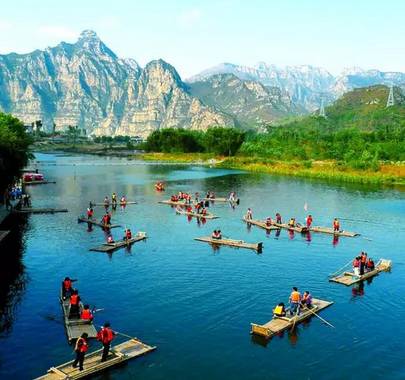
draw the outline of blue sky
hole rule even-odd
[[[387,71],[405,71],[405,0],[277,0],[244,0],[190,1],[150,0],[113,0],[25,1],[16,0],[1,4],[0,23],[0,53],[16,52],[21,53],[56,45],[60,41],[74,42],[83,29],[93,29],[118,56],[135,58],[143,67],[149,60],[161,58],[174,65],[184,79],[210,66],[223,62],[252,65],[259,61],[281,65],[310,64],[323,67],[337,74],[343,67],[358,66],[368,69],[375,68]]]

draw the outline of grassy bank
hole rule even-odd
[[[147,153],[139,157],[148,161],[160,161],[182,163],[191,163],[213,165],[217,167],[239,169],[255,172],[301,177],[333,180],[343,182],[361,183],[382,184],[400,184],[405,185],[405,163],[390,164],[382,163],[378,171],[366,170],[355,170],[339,164],[333,161],[303,161],[291,162],[277,161],[268,159],[244,157],[239,156],[231,157],[215,157],[211,154],[203,153]]]

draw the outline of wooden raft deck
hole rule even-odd
[[[19,209],[14,209],[13,212],[20,213],[51,213],[68,212],[68,209],[64,209],[48,208],[39,208],[23,207]]]
[[[5,239],[7,235],[8,235],[10,231],[8,230],[1,230],[0,233],[0,244],[4,238]]]
[[[143,355],[156,349],[156,347],[147,345],[140,341],[134,338],[112,347],[106,362],[101,362],[102,353],[102,349],[96,351],[92,353],[87,354],[84,361],[83,371],[79,371],[78,367],[72,368],[73,360],[58,366],[50,368],[47,374],[37,378],[34,380],[72,380],[87,377],[107,369]]]
[[[166,204],[168,205],[184,207],[189,205],[189,204],[187,204],[183,201],[176,202],[174,201],[169,200],[166,200],[162,201],[157,202],[161,204]],[[190,204],[190,206],[191,205],[193,204]]]
[[[301,309],[300,315],[296,316],[289,317],[287,312],[287,317],[279,317],[273,316],[273,319],[266,323],[262,325],[251,323],[251,334],[255,334],[263,336],[269,338],[280,333],[285,330],[313,316],[313,312],[317,313],[323,309],[333,304],[333,302],[327,301],[322,300],[313,298],[313,307],[310,309]]]
[[[240,248],[252,249],[257,251],[260,252],[262,251],[263,244],[262,242],[256,243],[247,243],[242,240],[224,239],[214,239],[210,237],[201,237],[199,238],[194,238],[194,240],[205,242],[215,245],[225,245]]]
[[[124,247],[128,247],[135,243],[139,241],[145,240],[147,238],[146,233],[142,233],[138,232],[136,236],[128,240],[123,240],[113,243],[105,243],[97,247],[96,247],[89,249],[90,251],[105,252],[111,252]]]
[[[341,230],[342,231],[335,231],[331,228],[326,227],[314,226],[312,227],[310,227],[310,231],[313,232],[323,233],[337,235],[335,236],[351,237],[355,237],[360,235],[361,234],[353,232]]]
[[[363,275],[356,276],[353,272],[345,272],[337,276],[333,277],[329,279],[330,282],[334,282],[342,284],[349,286],[377,275],[383,271],[387,271],[391,268],[392,264],[391,260],[380,259],[375,267],[374,271],[367,272]]]
[[[33,180],[35,181],[23,181],[23,185],[32,185],[49,184],[55,184],[56,182],[57,181],[40,180],[35,180],[37,181]]]
[[[121,227],[121,225],[115,224],[111,224],[105,225],[93,219],[88,219],[84,217],[79,217],[78,220],[79,223],[84,222],[89,224],[96,225],[103,228],[114,228]]]
[[[84,333],[87,333],[89,338],[97,338],[97,331],[93,323],[84,320],[78,319],[68,319],[69,313],[69,299],[64,300],[60,297],[60,301],[62,308],[64,316],[64,323],[69,343],[71,343],[78,338]]]
[[[239,204],[240,201],[239,198],[233,199],[235,200],[230,200],[229,198],[221,197],[218,197],[214,198],[202,198],[200,199],[204,201],[219,202],[229,202]]]
[[[308,232],[308,228],[305,226],[298,226],[292,227],[285,223],[273,223],[273,225],[279,228],[287,229],[287,230],[296,232],[301,233],[306,233]]]
[[[254,225],[260,227],[269,231],[274,230],[279,230],[280,228],[274,225],[267,225],[265,221],[255,220],[251,219],[247,219],[245,216],[242,220],[248,224]]]
[[[205,215],[192,212],[189,212],[177,210],[176,211],[177,214],[190,216],[202,219],[216,219],[220,217],[215,215],[214,214],[210,214],[210,213]]]

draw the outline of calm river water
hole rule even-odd
[[[156,351],[96,377],[100,379],[352,379],[405,379],[405,333],[403,319],[405,312],[405,249],[405,193],[396,190],[340,185],[193,166],[147,164],[123,159],[65,155],[37,154],[38,168],[57,183],[29,188],[35,207],[68,207],[69,213],[12,217],[7,224],[18,224],[19,228],[1,248],[0,306],[1,310],[0,379],[29,379],[45,373],[48,368],[72,359],[72,348],[67,344],[58,297],[60,280],[67,275],[79,279],[77,285],[84,299],[98,308],[105,308],[95,316],[99,325],[108,319],[114,328],[158,347]],[[315,297],[335,302],[320,314],[337,328],[332,329],[316,318],[298,327],[293,335],[287,333],[266,343],[250,337],[250,322],[263,323],[270,319],[273,306],[280,301],[286,302],[292,286],[310,290]],[[130,251],[120,250],[111,255],[88,251],[105,240],[104,232],[98,227],[89,232],[86,225],[77,223],[77,216],[84,213],[90,200],[100,201],[114,191],[140,203],[115,212],[113,221],[148,233],[148,241],[135,244]],[[313,216],[315,225],[330,225],[334,216],[341,216],[343,228],[361,233],[361,237],[333,239],[331,235],[313,234],[310,238],[281,231],[279,237],[256,227],[249,228],[240,220],[248,207],[252,207],[255,218],[264,218],[279,211],[284,218],[294,216],[302,222],[305,216],[304,203]],[[214,205],[211,210],[221,217],[201,224],[176,214],[172,207],[156,203],[179,190],[204,192],[209,189],[215,190],[220,197],[235,189],[241,199],[241,205],[234,210],[227,205]],[[348,287],[328,282],[328,275],[346,264],[361,250],[366,250],[372,258],[388,258],[393,260],[392,273],[383,273],[362,286]],[[207,235],[218,227],[228,236],[252,242],[264,241],[263,254],[223,247],[214,252],[209,244],[193,241],[194,237]],[[154,183],[161,179],[167,182],[167,191],[162,194],[155,192]],[[113,229],[113,236],[122,237],[122,229]],[[97,207],[96,216],[101,218],[102,208]],[[99,348],[96,341],[91,348]]]

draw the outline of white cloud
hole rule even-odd
[[[195,8],[191,8],[191,9],[184,10],[178,15],[177,20],[178,24],[183,27],[188,28],[193,26],[198,23],[202,18],[202,13],[200,9]]]
[[[79,33],[76,31],[67,27],[62,26],[50,25],[43,25],[38,28],[38,32],[43,35],[49,37],[54,40],[68,40],[77,39]]]

